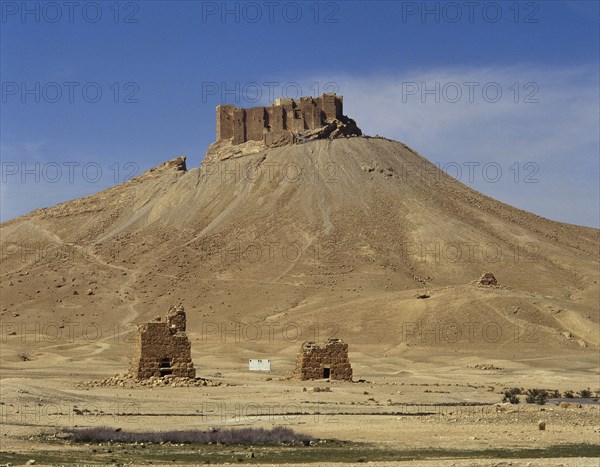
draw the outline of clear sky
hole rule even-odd
[[[367,134],[377,134],[405,142],[471,187],[510,204],[556,220],[599,227],[599,136],[600,130],[599,67],[600,17],[598,1],[316,2],[82,1],[1,1],[1,219],[6,220],[35,209],[93,193],[178,155],[188,155],[188,167],[198,167],[215,134],[215,106],[223,101],[247,107],[270,102],[273,97],[311,95],[333,90],[344,96],[344,109]]]

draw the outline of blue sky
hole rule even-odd
[[[313,95],[332,89],[344,96],[345,110],[367,134],[377,134],[405,142],[471,187],[515,206],[556,220],[599,227],[599,107],[599,2],[551,1],[529,2],[219,2],[171,1],[117,2],[2,2],[1,24],[1,219],[6,220],[40,207],[91,194],[178,155],[186,154],[189,168],[198,166],[215,133],[214,107],[223,101],[245,106],[268,103],[271,97]]]

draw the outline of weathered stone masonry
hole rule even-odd
[[[158,316],[154,321],[138,325],[137,331],[136,348],[131,370],[134,377],[141,379],[171,375],[182,377],[195,378],[195,371],[191,358],[191,345],[185,332],[186,328],[186,317],[183,305],[169,308],[165,323]]]
[[[329,338],[323,348],[313,342],[305,342],[302,347],[297,357],[296,368],[293,377],[303,380],[328,378],[334,380],[343,380],[352,381],[352,370],[348,355],[348,345],[341,340]]]
[[[481,285],[489,286],[493,286],[497,285],[497,281],[495,277],[492,273],[486,272],[485,274],[484,272],[478,282]]]
[[[332,93],[326,93],[317,98],[307,97],[301,97],[297,100],[289,98],[277,99],[274,105],[268,107],[238,108],[231,105],[218,105],[216,111],[216,141],[231,139],[233,145],[251,141],[262,141],[269,146],[278,141],[285,140],[293,140],[293,134],[320,128],[335,120],[343,120],[343,97]]]

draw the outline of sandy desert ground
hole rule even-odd
[[[95,195],[34,212],[1,225],[1,356],[2,462],[69,463],[172,463],[232,462],[271,465],[288,461],[323,466],[338,460],[345,465],[412,463],[419,465],[597,465],[600,436],[599,405],[560,405],[500,404],[505,387],[575,390],[599,388],[599,230],[554,222],[497,202],[442,174],[424,158],[401,143],[378,138],[358,137],[265,150],[248,145],[246,152],[219,148],[208,155],[201,168],[186,169],[182,160],[174,160],[135,179]],[[196,446],[95,446],[69,443],[56,435],[62,427],[109,426],[126,430],[166,430],[284,425],[328,442],[294,449],[277,457],[261,448],[232,448],[216,457]],[[133,352],[135,324],[150,320],[178,302],[185,306],[196,374],[212,382],[204,387],[125,387],[88,384],[128,370]],[[321,341],[334,336],[348,342],[355,383],[291,380],[296,354],[305,340]],[[272,373],[248,372],[248,358],[271,359]],[[494,272],[499,286],[482,288],[475,283],[484,271]],[[318,393],[310,388],[331,388]]]

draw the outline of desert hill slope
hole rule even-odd
[[[510,361],[513,365],[578,366],[591,371],[599,343],[599,230],[551,221],[493,200],[447,176],[404,144],[380,138],[353,137],[243,152],[209,152],[200,168],[186,170],[183,160],[173,160],[130,181],[94,195],[36,211],[1,225],[2,261],[2,320],[14,327],[3,326],[3,345],[2,360],[16,362],[23,352],[41,366],[50,361],[100,363],[117,371],[124,370],[131,355],[131,323],[150,319],[180,301],[186,308],[195,359],[219,358],[223,365],[240,366],[251,355],[279,355],[283,369],[293,368],[293,356],[301,342],[336,335],[351,344],[356,374],[375,372],[398,373],[410,360],[433,360],[453,354],[470,361]],[[485,270],[495,274],[499,287],[483,287],[473,284]],[[55,339],[48,335],[47,324],[54,323],[63,332]],[[38,343],[21,326],[40,327]]]

